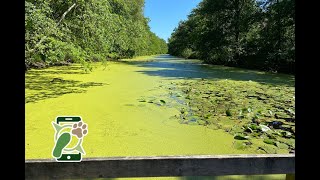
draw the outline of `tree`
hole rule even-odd
[[[52,65],[56,63],[67,59],[72,61],[84,63],[92,61],[98,61],[108,59],[114,59],[125,58],[141,55],[161,54],[167,52],[167,46],[165,42],[150,31],[148,24],[148,19],[143,15],[144,0],[137,0],[133,1],[125,0],[39,0],[27,0],[25,7],[26,11],[25,15],[26,37],[25,41],[26,65],[31,65],[37,62],[47,65]]]
[[[290,72],[294,72],[294,50],[295,52],[294,29],[295,24],[294,17],[294,1],[290,0],[267,0],[263,1],[245,0],[203,0],[190,14],[187,20],[179,23],[178,27],[174,31],[169,39],[169,53],[175,55],[184,57],[192,54],[191,57],[201,59],[208,63],[251,68],[275,71]]]

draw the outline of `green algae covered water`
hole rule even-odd
[[[82,143],[86,153],[85,157],[136,156],[185,155],[218,154],[242,154],[259,153],[255,147],[243,149],[234,148],[234,137],[221,129],[214,130],[201,125],[181,124],[176,118],[184,104],[171,96],[168,90],[175,91],[173,84],[202,79],[208,79],[214,81],[218,78],[222,79],[226,77],[236,82],[249,80],[261,82],[261,78],[269,79],[280,86],[282,82],[292,83],[293,77],[285,75],[272,76],[261,72],[247,71],[233,68],[223,70],[224,66],[218,71],[212,71],[197,60],[185,60],[166,55],[162,55],[142,61],[127,60],[119,62],[108,62],[107,66],[97,63],[93,64],[95,70],[86,74],[79,65],[53,67],[40,70],[31,70],[26,73],[26,106],[26,145],[25,159],[33,159],[52,158],[52,149],[54,145],[54,130],[51,123],[58,116],[80,116],[88,124],[89,132]],[[238,176],[216,177],[214,178],[235,179],[256,179],[267,177],[271,179],[283,179],[284,175],[274,175],[270,176]],[[209,179],[205,177],[171,178],[136,178],[143,179]],[[289,153],[281,150],[277,153]],[[257,144],[263,143],[257,140]],[[237,72],[236,76],[231,73]],[[285,86],[294,86],[290,84]]]

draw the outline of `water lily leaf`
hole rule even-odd
[[[269,154],[276,154],[277,153],[276,148],[275,148],[268,146],[261,146],[257,149],[260,149]]]
[[[291,126],[292,125],[287,125],[285,124],[281,126],[284,128],[289,128],[290,130]]]
[[[146,100],[144,99],[138,99],[139,102],[146,102]]]
[[[228,110],[230,109],[226,110],[226,115],[228,116],[232,116],[232,114],[230,110]]]
[[[207,119],[213,115],[211,114],[205,114],[204,117],[205,118]]]
[[[287,111],[292,114],[295,115],[295,112],[291,109],[289,108]]]
[[[234,148],[237,149],[241,150],[246,148],[246,144],[242,141],[235,141],[233,145]]]
[[[244,131],[240,128],[241,127],[235,126],[233,127],[232,127],[230,131],[236,133],[240,133]]]
[[[236,134],[234,137],[234,139],[241,140],[248,140],[249,138],[249,136],[245,136],[241,134]]]
[[[186,112],[185,108],[181,108],[180,111],[181,114],[184,114]]]
[[[249,129],[252,134],[253,132],[253,130],[249,127],[248,126],[248,131]]]
[[[286,135],[284,134],[285,132],[281,130],[279,131],[275,131],[271,133],[274,135],[276,135],[282,137]]]
[[[263,129],[259,126],[255,124],[250,124],[249,127],[254,130],[260,130]]]
[[[241,112],[248,112],[248,108],[242,108]]]
[[[253,131],[250,127],[246,126],[245,128],[246,132],[254,133],[253,132]]]
[[[260,137],[261,134],[257,132],[253,132],[251,135],[251,136],[256,137]]]
[[[295,139],[284,139],[282,140],[281,141],[281,142],[286,144],[294,148],[295,148]]]
[[[267,112],[272,116],[273,116],[273,112],[270,110]]]
[[[197,121],[199,125],[206,125],[207,123],[208,122],[203,120],[199,120]]]
[[[276,146],[281,149],[287,149],[290,147],[288,145],[283,143],[277,142],[276,141]]]
[[[270,139],[264,139],[264,141],[263,142],[267,144],[276,145],[276,142],[274,140]]]
[[[276,136],[272,133],[274,132],[268,131],[267,133],[267,137],[269,137],[271,139],[276,139]]]
[[[288,138],[292,137],[292,133],[287,131],[286,131],[282,132],[282,134],[283,136]]]
[[[260,124],[259,126],[260,126],[262,131],[265,132],[272,130],[268,127],[268,126]]]
[[[241,109],[239,112],[239,116],[242,116],[243,115],[243,111]]]

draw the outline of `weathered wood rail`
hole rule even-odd
[[[85,158],[80,162],[57,162],[51,159],[33,160],[25,160],[25,175],[26,179],[50,179],[83,178],[104,178],[127,177],[159,177],[182,176],[209,176],[232,175],[244,175],[267,174],[291,174],[286,176],[294,179],[295,169],[295,154],[259,154],[255,155],[205,155],[183,156],[166,156],[144,157],[119,157],[97,158]]]

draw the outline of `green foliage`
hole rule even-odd
[[[193,52],[190,48],[186,48],[182,51],[181,56],[188,59],[189,58],[192,56]]]
[[[135,56],[158,54],[162,54],[167,53],[167,43],[151,32],[148,24],[148,20],[143,14],[144,0],[137,0],[133,1],[123,0],[80,0],[76,1],[66,0],[58,0],[54,1],[48,0],[25,0],[25,25],[26,29],[25,46],[25,59],[26,65],[36,62],[41,62],[47,65],[66,60],[83,64],[83,67],[87,67],[86,62],[95,61],[101,61],[124,58],[131,58]],[[75,5],[69,12],[68,9],[75,3]],[[62,19],[63,14],[67,12],[66,16]]]
[[[182,21],[174,31],[169,39],[168,45],[170,54],[187,58],[186,55],[192,51],[192,58],[198,58],[203,60],[208,63],[258,69],[277,72],[295,73],[295,36],[294,32],[295,24],[295,1],[291,0],[261,0],[257,1],[253,0],[203,0],[191,13],[186,21]]]

